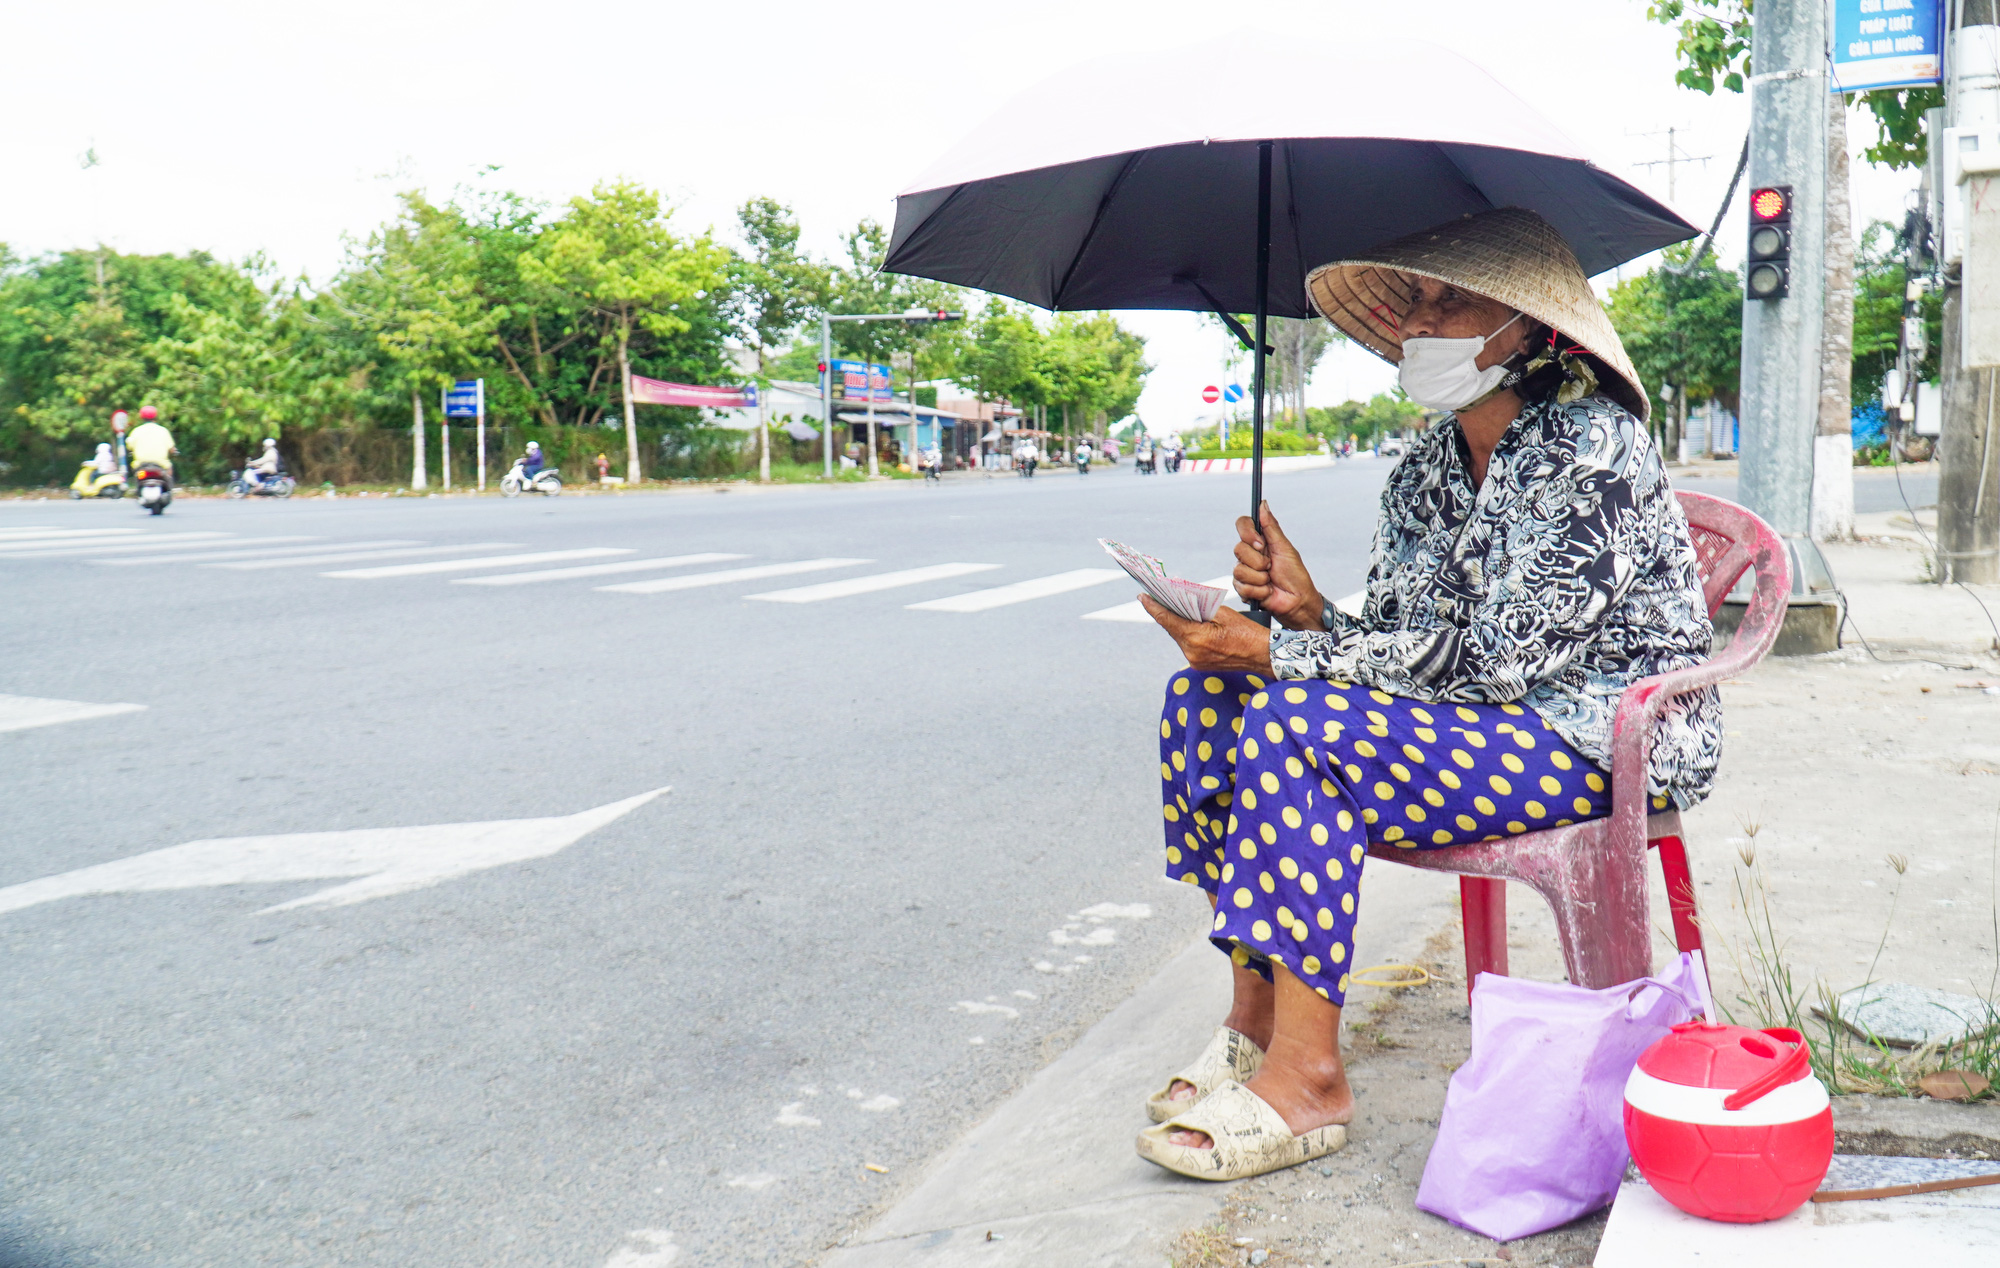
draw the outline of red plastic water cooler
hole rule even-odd
[[[1809,1048],[1798,1031],[1783,1028],[1759,1031],[1698,1021],[1681,1024],[1643,1053],[1626,1084],[1623,1122],[1633,1162],[1656,1191],[1679,1209],[1712,1220],[1746,1223],[1779,1219],[1805,1202],[1824,1180],[1835,1146],[1829,1093],[1811,1073]]]

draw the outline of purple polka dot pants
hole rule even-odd
[[[1599,818],[1609,812],[1607,777],[1524,705],[1430,704],[1328,680],[1266,682],[1260,675],[1182,670],[1169,681],[1160,727],[1167,876],[1202,887],[1217,902],[1211,941],[1267,978],[1277,962],[1336,1005],[1344,1002],[1352,956],[1359,882],[1368,841],[1426,850]]]

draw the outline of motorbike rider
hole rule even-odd
[[[172,458],[177,452],[172,435],[168,429],[158,421],[158,410],[149,404],[140,410],[141,424],[132,430],[126,441],[127,455],[134,471],[146,466],[156,467],[171,485],[173,476]]]
[[[937,444],[924,446],[919,452],[919,468],[928,478],[935,479],[941,474],[941,449]]]
[[[274,438],[266,438],[260,455],[246,463],[242,476],[246,483],[254,487],[276,478],[281,469],[281,462],[277,449],[277,443]]]
[[[1080,439],[1074,451],[1073,459],[1080,473],[1087,473],[1091,464],[1093,452],[1089,439]]]
[[[96,447],[95,455],[91,463],[93,474],[99,478],[119,475],[119,466],[111,445],[101,441]]]
[[[1037,448],[1032,438],[1023,437],[1014,449],[1014,459],[1017,469],[1024,470],[1031,477],[1039,458]]]
[[[531,441],[527,443],[524,457],[521,461],[523,479],[531,482],[544,469],[544,458],[538,442]]]

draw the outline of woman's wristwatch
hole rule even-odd
[[[1324,599],[1320,617],[1322,630],[1329,633],[1333,631],[1336,622],[1335,617],[1335,607],[1333,601]]]

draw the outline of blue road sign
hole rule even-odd
[[[480,406],[483,400],[483,380],[458,380],[445,394],[444,411],[446,418],[477,418],[481,412]]]
[[[1225,400],[1232,403],[1242,400],[1245,395],[1244,389],[1239,384],[1231,384],[1224,388],[1223,395]]]
[[[1939,84],[1942,72],[1943,0],[1834,0],[1831,91],[1839,92]]]

